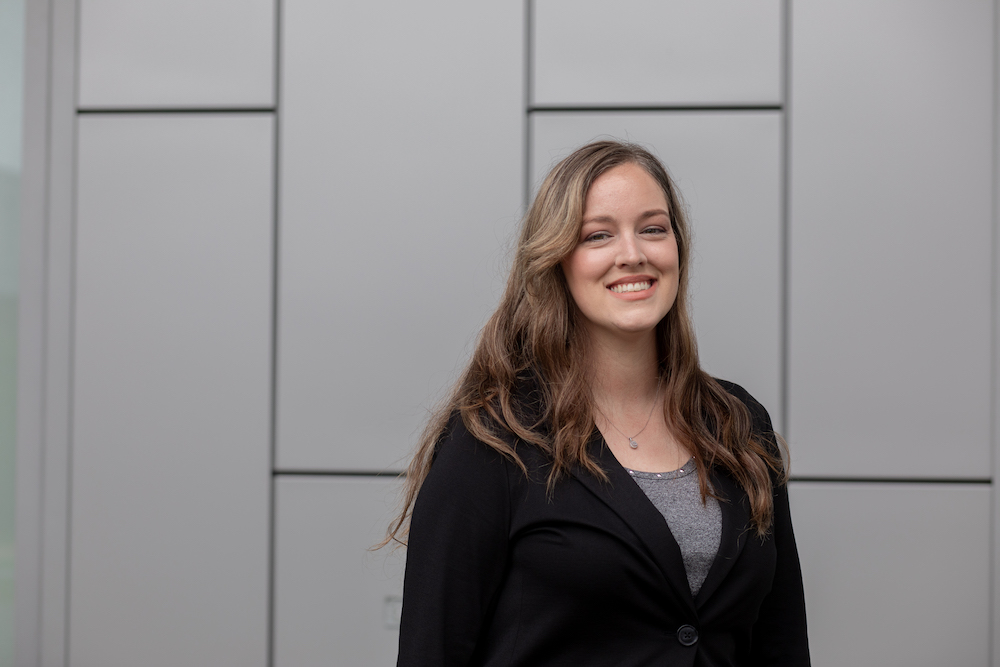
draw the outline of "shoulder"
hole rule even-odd
[[[440,533],[446,524],[456,526],[474,523],[481,526],[492,526],[502,531],[507,518],[507,508],[510,495],[511,464],[500,452],[471,435],[456,411],[449,420],[435,447],[432,463],[416,494],[411,521],[411,539],[419,536]]]
[[[766,408],[741,386],[735,383],[720,379],[714,378],[717,383],[727,392],[742,403],[747,409],[751,418],[751,428],[752,432],[764,446],[770,455],[776,460],[783,461],[782,465],[787,466],[787,450],[783,440],[774,430],[770,417]],[[772,481],[777,482],[779,477],[775,477]]]
[[[466,474],[506,474],[506,457],[495,448],[477,438],[469,431],[460,414],[457,410],[450,417],[444,430],[435,445],[431,473]]]
[[[717,378],[713,378],[725,391],[742,402],[748,410],[753,421],[753,430],[758,433],[769,434],[773,433],[772,423],[770,417],[766,408],[751,395],[748,391],[738,384],[725,380]]]

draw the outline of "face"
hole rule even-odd
[[[679,262],[676,238],[672,230],[666,198],[658,183],[641,167],[635,164],[624,164],[605,172],[594,181],[586,196],[582,227],[576,248],[561,264],[571,294],[592,333],[600,335],[632,336],[652,331],[674,304],[679,283]]]

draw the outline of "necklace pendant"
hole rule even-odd
[[[638,444],[634,439],[630,437],[629,440],[629,444],[632,449],[637,449],[639,445]]]

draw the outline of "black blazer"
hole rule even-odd
[[[596,428],[588,447],[611,480],[605,483],[580,468],[559,481],[550,496],[545,486],[549,463],[540,449],[522,444],[516,450],[530,471],[527,477],[513,463],[471,436],[457,416],[450,424],[414,506],[407,555],[398,662],[399,667],[468,665],[537,667],[563,665],[773,666],[801,667],[809,665],[802,583],[785,486],[774,489],[775,519],[772,531],[762,540],[750,525],[746,494],[724,471],[712,470],[712,485],[723,498],[721,548],[697,597],[692,597],[678,546],[663,517],[609,451]],[[756,431],[773,439],[768,413],[742,387],[723,382],[725,388],[749,406]]]

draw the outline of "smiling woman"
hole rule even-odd
[[[624,164],[604,173],[595,180],[587,194],[579,244],[561,264],[571,296],[584,317],[582,324],[590,330],[592,338],[599,335],[644,334],[651,337],[655,326],[671,308],[676,297],[679,275],[678,249],[663,191],[648,173],[636,164]]]
[[[637,145],[598,141],[578,149],[549,173],[525,219],[505,294],[483,331],[473,358],[448,401],[430,422],[408,472],[405,510],[390,528],[388,539],[408,543],[398,665],[765,665],[799,667],[809,664],[802,583],[785,489],[786,473],[767,411],[740,387],[702,372],[687,311],[688,229],[672,181],[656,158]]]

